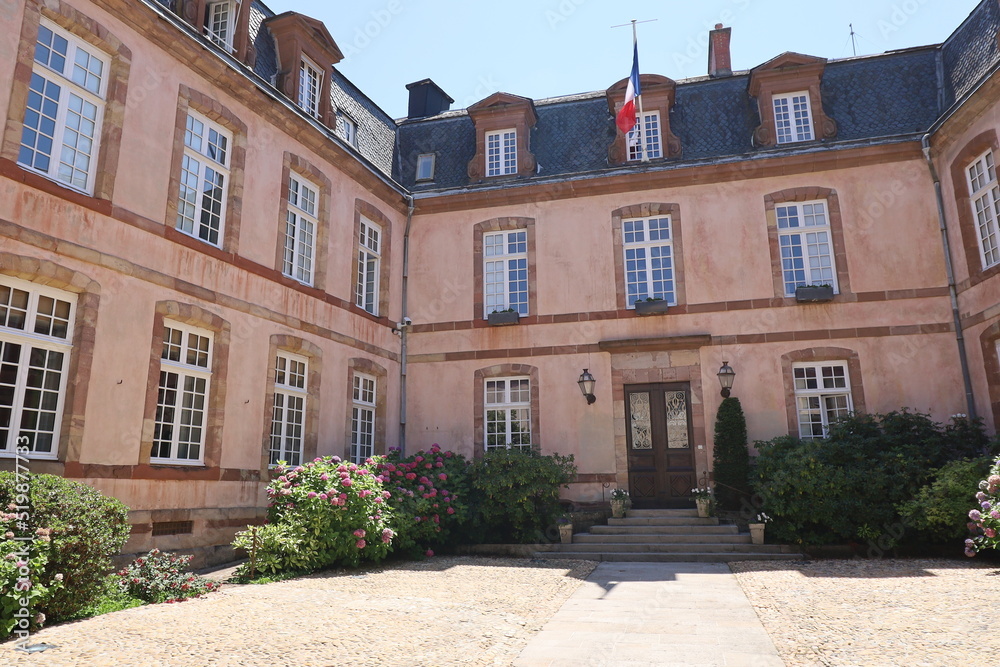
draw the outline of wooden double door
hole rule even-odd
[[[629,477],[629,492],[635,508],[668,508],[693,506],[691,490],[696,486],[689,383],[659,383],[655,384],[628,385],[624,386],[627,434]]]

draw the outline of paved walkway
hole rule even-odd
[[[626,667],[644,665],[696,667],[784,667],[773,644],[727,564],[671,563],[608,563],[600,564],[524,649],[513,664],[519,667],[596,667],[603,666]]]

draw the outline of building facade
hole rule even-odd
[[[409,85],[409,117],[392,120],[335,69],[342,54],[323,23],[294,12],[276,15],[258,1],[159,0],[20,0],[0,15],[0,108],[8,109],[0,158],[0,462],[8,468],[18,442],[31,447],[30,469],[79,479],[128,503],[134,531],[125,551],[159,548],[193,551],[204,561],[225,559],[233,532],[263,516],[270,465],[331,454],[359,460],[397,445],[411,451],[437,443],[474,458],[493,448],[531,448],[575,456],[580,474],[565,496],[578,504],[603,502],[614,485],[652,506],[687,502],[692,485],[710,480],[712,427],[720,400],[717,372],[728,361],[752,438],[821,436],[831,420],[852,411],[921,410],[940,420],[972,412],[995,431],[1000,420],[1000,196],[994,164],[1000,126],[1000,2],[984,0],[943,44],[835,61],[787,52],[747,72],[731,71],[728,27],[711,31],[708,76],[681,81],[643,74],[643,112],[633,132],[618,131],[613,118],[625,99],[625,80],[594,93],[535,101],[500,91],[462,111],[429,79]],[[576,382],[585,371],[596,379],[592,405]]]

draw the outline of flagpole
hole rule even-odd
[[[643,133],[644,121],[643,114],[642,97],[641,94],[637,96],[638,110],[639,110],[637,122],[638,135],[640,159],[643,162],[648,162],[649,160],[645,147]],[[631,20],[633,32],[633,37],[634,49],[637,49],[637,31],[636,26],[637,20]],[[641,73],[638,75],[641,77]]]

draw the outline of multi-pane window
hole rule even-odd
[[[288,206],[286,213],[285,238],[282,270],[285,275],[308,285],[312,285],[315,256],[315,237],[317,226],[318,189],[309,182],[295,175],[289,177]]]
[[[526,449],[531,447],[531,416],[530,379],[523,377],[487,379],[485,383],[485,450],[519,448]]]
[[[636,301],[648,299],[661,299],[675,305],[674,254],[671,221],[670,216],[638,219],[627,219],[622,222],[626,301],[627,308],[633,308]]]
[[[794,388],[800,438],[822,438],[828,433],[830,424],[838,419],[848,416],[853,408],[849,375],[846,362],[833,361],[827,362],[793,364]]]
[[[777,143],[780,144],[813,140],[812,125],[808,92],[797,92],[783,95],[775,95],[772,99],[776,131]]]
[[[269,463],[276,466],[280,461],[291,466],[298,466],[302,462],[307,394],[307,377],[308,363],[306,358],[280,351],[275,358],[275,378],[270,445]]]
[[[87,193],[92,193],[105,103],[110,58],[94,47],[43,18],[39,27],[20,143],[18,163],[68,186]]]
[[[346,142],[352,145],[356,145],[357,126],[353,119],[342,113],[338,113],[338,128],[341,135]]]
[[[522,316],[528,315],[528,262],[527,231],[523,229],[483,235],[484,275],[484,317],[488,317],[489,313],[513,309]]]
[[[76,298],[71,294],[4,276],[0,278],[0,456],[13,454],[18,446],[28,446],[33,458],[55,458],[66,387],[66,377],[70,354]]]
[[[350,457],[351,461],[359,465],[374,454],[374,446],[376,411],[376,378],[371,376],[358,373],[353,374],[353,384],[351,440],[351,448]]]
[[[378,315],[381,250],[381,230],[379,226],[366,218],[362,217],[360,223],[360,229],[358,251],[358,273],[356,281],[355,302],[357,306],[374,315]]]
[[[416,172],[416,181],[432,181],[434,178],[435,162],[436,154],[431,153],[429,154],[422,154],[417,157]]]
[[[632,161],[637,160],[658,158],[662,155],[661,142],[661,136],[658,111],[644,113],[638,118],[634,127],[628,134],[627,139],[629,155],[628,160]]]
[[[1000,264],[1000,193],[992,151],[988,151],[974,162],[967,170],[972,206],[978,233],[980,253],[984,269]]]
[[[794,295],[797,287],[808,285],[831,285],[837,291],[836,274],[832,246],[831,233],[825,200],[775,205],[785,295]]]
[[[207,37],[218,46],[228,51],[232,51],[234,29],[235,9],[233,0],[224,0],[209,3],[206,10],[205,32]]]
[[[299,96],[298,103],[301,108],[314,117],[318,118],[320,114],[320,104],[323,76],[319,67],[304,57],[300,65]]]
[[[485,133],[486,146],[487,176],[499,176],[517,173],[516,129],[508,129],[499,131]]]
[[[190,464],[202,463],[207,417],[207,404],[210,387],[213,336],[211,332],[191,327],[177,322],[167,321],[164,325],[158,392],[151,460],[157,463]]]
[[[178,230],[201,239],[213,245],[219,246],[224,222],[228,189],[231,135],[219,126],[214,124],[205,117],[190,110],[187,117],[179,187],[176,226]]]

